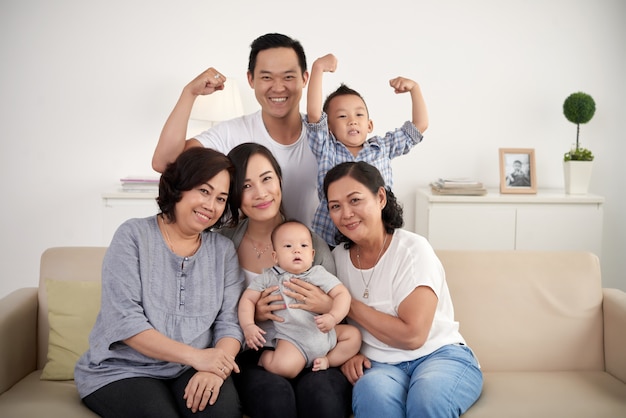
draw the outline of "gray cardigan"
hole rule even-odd
[[[237,309],[239,299],[244,287],[244,277],[238,263],[237,254],[232,242],[217,233],[203,231],[200,248],[193,256],[181,257],[171,252],[159,229],[156,215],[147,218],[126,220],[117,230],[103,260],[101,309],[89,338],[89,349],[78,361],[75,368],[75,379],[80,396],[84,397],[109,383],[126,378],[145,376],[160,378],[175,378],[190,368],[177,363],[162,361],[144,355],[120,342],[147,329],[155,329],[170,338],[196,348],[214,347],[216,341],[227,336],[243,342],[243,334],[238,324]]]

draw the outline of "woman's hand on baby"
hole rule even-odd
[[[274,302],[284,300],[280,294],[271,294],[280,288],[277,286],[273,286],[264,290],[261,295],[255,306],[255,322],[260,322],[268,320],[283,322],[283,318],[275,314],[274,311],[279,310],[286,309],[286,304],[272,303]]]
[[[328,313],[332,307],[332,298],[325,293],[318,287],[311,284],[305,281],[294,277],[284,283],[285,288],[284,293],[288,296],[296,300],[297,302],[288,306],[292,308],[302,309],[319,314]]]

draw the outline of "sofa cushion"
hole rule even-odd
[[[626,385],[606,372],[598,371],[546,372],[516,372],[485,372],[483,390],[480,398],[463,416],[463,418],[525,418],[529,417],[540,418],[566,417],[571,418],[608,418],[623,417],[626,410]]]
[[[447,281],[452,297],[456,317],[460,323],[460,332],[477,355],[483,372],[604,370],[604,354],[601,275],[599,260],[594,254],[582,252],[537,251],[441,251],[436,251],[445,267]]]
[[[49,336],[48,307],[47,294],[45,280],[49,279],[71,281],[93,281],[100,282],[103,257],[107,249],[106,247],[53,247],[44,251],[41,257],[39,286],[38,287],[37,342],[37,368],[42,370],[47,361],[48,340]]]
[[[48,316],[50,327],[47,361],[43,369],[41,380],[72,380],[74,375],[74,367],[77,360],[88,348],[88,336],[95,322],[100,306],[101,287],[99,282],[89,281],[68,281],[47,279],[45,282],[48,296]]]
[[[59,418],[97,418],[98,415],[89,410],[81,401],[73,381],[49,381],[40,379],[41,369],[29,374],[10,389],[0,396],[0,417],[17,417],[21,418],[34,417]]]

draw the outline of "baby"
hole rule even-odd
[[[359,351],[361,343],[361,336],[357,328],[350,325],[337,325],[347,314],[350,307],[351,297],[347,289],[337,278],[320,265],[312,266],[315,252],[313,248],[311,231],[303,224],[295,221],[288,221],[276,227],[272,234],[273,254],[276,266],[265,270],[252,281],[241,297],[239,305],[239,322],[244,332],[246,343],[250,348],[257,350],[265,345],[264,331],[254,323],[255,306],[263,290],[269,287],[279,285],[281,290],[284,282],[292,277],[296,277],[319,287],[334,300],[330,312],[319,315],[303,309],[290,308],[290,303],[304,303],[282,294],[288,308],[277,312],[285,321],[274,323],[276,337],[272,344],[276,350],[266,350],[260,355],[259,365],[271,372],[287,378],[294,378],[306,367],[312,367],[314,372],[341,365]]]

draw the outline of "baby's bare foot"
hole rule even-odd
[[[315,359],[313,365],[312,370],[315,371],[325,370],[329,368],[329,362],[327,357],[321,357]]]

